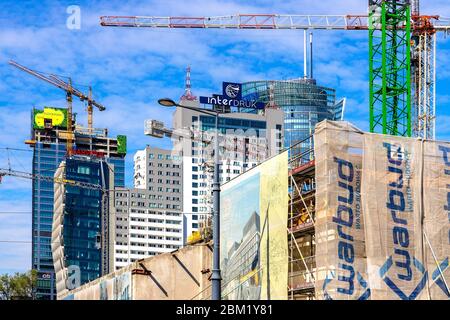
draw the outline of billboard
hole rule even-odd
[[[126,154],[127,150],[127,137],[124,135],[118,135],[117,138],[117,153],[122,154]]]
[[[288,187],[288,156],[286,152],[272,158],[223,185],[221,195],[221,232],[220,236],[221,246],[220,252],[221,258],[222,281],[223,287],[222,291],[223,299],[232,300],[287,299],[288,266],[287,237]]]
[[[213,95],[213,97],[206,97],[200,96],[199,99],[200,103],[204,104],[208,104],[217,105],[228,107],[239,107],[246,108],[263,109],[265,108],[265,104],[261,102],[254,100],[242,99],[242,84],[239,83],[223,82],[222,87],[222,95]]]
[[[67,129],[67,109],[58,108],[44,107],[43,111],[38,109],[33,109],[33,129],[43,129],[47,127],[57,127]]]

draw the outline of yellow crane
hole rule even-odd
[[[88,123],[89,132],[92,133],[93,127],[93,107],[95,106],[100,111],[104,111],[106,108],[101,104],[95,101],[92,97],[92,90],[90,86],[88,95],[73,87],[70,77],[67,82],[56,75],[52,74],[48,75],[48,76],[40,72],[32,70],[10,59],[9,64],[40,79],[57,87],[65,91],[66,92],[67,110],[67,139],[66,145],[67,149],[67,153],[70,157],[72,150],[72,146],[74,138],[73,135],[72,112],[72,96],[77,96],[82,101],[87,101]]]

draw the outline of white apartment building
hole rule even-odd
[[[208,218],[212,211],[213,140],[212,140],[215,124],[214,116],[209,116],[189,109],[177,108],[173,118],[173,127],[184,135],[194,135],[195,139],[174,139],[174,152],[183,155],[182,167],[183,177],[183,198],[184,230],[184,242],[195,231],[199,230],[201,222]],[[278,154],[283,147],[283,132],[284,114],[282,110],[274,109],[265,109],[262,114],[239,113],[220,114],[219,125],[220,132],[219,143],[221,150],[220,181],[223,183],[230,180],[261,162],[267,158]],[[198,101],[183,101],[184,105],[199,107]]]
[[[134,178],[135,189],[116,188],[114,192],[114,201],[116,224],[116,233],[114,253],[115,270],[139,259],[166,252],[170,252],[183,246],[182,183],[182,170],[178,157],[173,155],[170,150],[148,147],[135,153],[134,160],[135,173]]]

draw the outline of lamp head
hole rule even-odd
[[[172,107],[177,106],[177,102],[176,104],[172,99],[168,98],[161,98],[163,99],[159,99],[158,102],[161,105],[167,107]]]

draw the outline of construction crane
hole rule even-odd
[[[67,110],[67,140],[66,145],[67,151],[67,155],[70,156],[72,151],[72,146],[74,138],[73,135],[72,110],[72,96],[75,95],[82,101],[87,101],[88,123],[89,132],[92,133],[93,127],[93,109],[94,105],[99,111],[104,111],[106,108],[101,104],[95,101],[92,97],[92,90],[90,86],[88,95],[73,87],[70,77],[67,82],[58,77],[57,75],[51,74],[47,76],[41,72],[35,71],[21,65],[14,61],[10,60],[9,64],[40,79],[57,87],[65,91],[66,92]]]
[[[297,15],[275,14],[238,14],[225,16],[199,17],[117,16],[100,16],[100,25],[107,27],[124,27],[206,29],[305,30],[369,30],[370,109],[370,131],[398,135],[411,136],[412,134],[426,138],[435,138],[435,61],[436,57],[435,46],[435,32],[450,33],[450,19],[442,18],[437,15],[431,16],[419,15],[419,0],[413,0],[413,12],[411,16],[411,4],[409,0],[369,0],[369,14],[363,15]],[[415,39],[419,35],[419,41],[411,46],[411,39]],[[434,41],[430,41],[430,37],[434,37]],[[391,73],[392,67],[396,71]]]
[[[52,177],[36,174],[25,172],[14,170],[10,168],[6,169],[7,168],[0,168],[0,184],[4,176],[12,176],[14,177],[35,180],[41,180],[47,182],[67,185],[77,187],[94,190],[98,190],[103,192],[105,191],[101,185],[93,184],[85,182],[71,180],[69,179]]]
[[[2,183],[3,177],[8,176],[33,180],[33,181],[37,180],[47,182],[86,189],[101,191],[101,218],[102,232],[97,235],[97,242],[102,250],[101,258],[102,260],[102,274],[107,274],[109,271],[109,257],[110,253],[109,244],[109,221],[110,217],[109,210],[109,202],[110,192],[114,191],[105,188],[106,182],[103,177],[101,184],[96,184],[68,179],[64,177],[54,177],[14,170],[12,169],[9,154],[7,152],[8,164],[8,168],[0,168],[0,184]]]

